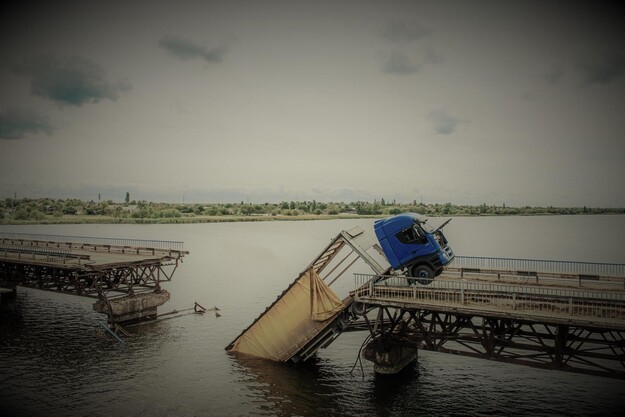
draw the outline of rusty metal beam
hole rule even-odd
[[[377,320],[373,321],[363,316],[373,339],[383,334],[399,336],[393,340],[405,342],[407,346],[417,343],[421,349],[548,369],[556,369],[572,372],[621,378],[625,378],[625,339],[624,332],[607,329],[560,325],[547,323],[519,321],[504,317],[498,318],[474,316],[452,312],[445,312],[417,309],[397,308],[393,315],[393,307],[379,303],[366,306],[373,314],[377,308]],[[402,321],[402,326],[397,326],[398,321]],[[389,325],[385,325],[385,316]]]

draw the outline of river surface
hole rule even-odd
[[[372,219],[347,220],[163,225],[74,225],[2,226],[1,231],[35,233],[184,241],[189,254],[169,282],[163,285],[171,294],[171,300],[159,309],[160,313],[192,307],[195,300],[206,307],[219,306],[221,315],[189,315],[128,328],[135,335],[120,343],[102,331],[98,323],[105,318],[91,310],[91,299],[18,287],[18,299],[0,306],[0,416],[423,416],[542,415],[546,416],[623,415],[625,400],[625,381],[524,367],[433,352],[421,351],[416,365],[393,377],[377,377],[366,360],[351,373],[365,332],[342,334],[329,348],[319,351],[317,359],[302,367],[259,360],[237,358],[224,350],[297,276],[340,230],[359,225],[370,227]],[[445,229],[450,244],[458,255],[625,263],[625,216],[473,217],[455,218]],[[434,227],[445,219],[430,219]],[[352,285],[353,277],[348,276],[346,286]]]

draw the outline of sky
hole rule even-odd
[[[625,28],[616,2],[532,1],[116,1],[32,2],[28,0],[0,5],[0,197],[36,198],[43,197],[122,201],[128,191],[132,199],[169,202],[274,202],[296,200],[339,201],[385,201],[523,206],[625,207]]]

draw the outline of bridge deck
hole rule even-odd
[[[0,233],[0,284],[13,288],[17,285],[84,296],[102,298],[121,297],[139,292],[160,291],[160,282],[169,281],[178,265],[178,261],[189,253],[182,249],[182,242],[57,236],[47,235],[24,235]],[[164,267],[173,267],[173,271],[167,272]]]
[[[46,240],[40,239],[32,239],[38,235],[28,235],[28,240],[22,237],[6,236],[0,235],[0,261],[24,264],[35,266],[53,266],[57,268],[80,270],[94,270],[128,266],[149,263],[157,263],[180,259],[189,252],[173,247],[181,247],[180,242],[139,241],[97,238],[78,238],[59,236],[45,236]],[[150,243],[160,244],[161,247],[143,246]]]
[[[421,309],[486,317],[492,317],[567,325],[573,325],[618,330],[625,330],[625,292],[622,281],[583,281],[581,288],[576,281],[566,279],[534,282],[523,277],[497,279],[487,275],[460,278],[456,275],[443,275],[428,285],[416,284],[410,285],[408,278],[401,276],[374,278],[374,276],[356,274],[357,289],[353,293],[355,301],[364,304],[407,309]]]

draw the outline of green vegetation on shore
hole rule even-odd
[[[625,208],[553,207],[514,207],[487,205],[426,204],[414,202],[409,204],[383,201],[365,202],[338,202],[296,201],[258,204],[250,203],[216,203],[198,204],[160,203],[144,201],[129,201],[128,195],[124,203],[109,201],[98,202],[73,199],[52,199],[48,198],[28,199],[17,199],[7,198],[0,201],[0,224],[51,224],[74,223],[187,223],[276,220],[302,220],[365,217],[382,217],[410,211],[430,216],[522,215],[616,214],[625,214]]]

